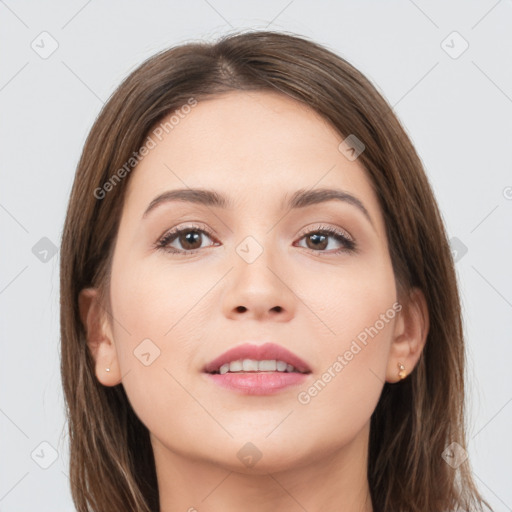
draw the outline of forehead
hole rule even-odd
[[[289,197],[295,190],[319,187],[337,187],[357,195],[370,203],[368,209],[377,209],[377,201],[363,166],[356,160],[351,162],[337,149],[344,137],[329,123],[311,108],[282,94],[266,91],[236,91],[198,102],[196,106],[173,118],[173,123],[163,124],[171,118],[164,119],[157,137],[149,133],[155,144],[134,170],[128,188],[127,203],[142,212],[154,197],[166,190],[201,187],[216,190],[245,204],[251,198],[267,201],[275,200],[281,204],[284,193]]]

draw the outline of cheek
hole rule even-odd
[[[134,409],[147,425],[159,420],[157,410],[167,406],[172,410],[173,400],[173,392],[180,388],[171,375],[182,381],[182,376],[188,369],[188,360],[193,353],[190,338],[195,332],[189,332],[191,319],[198,321],[195,305],[211,286],[208,282],[197,283],[183,278],[183,273],[176,269],[162,269],[149,265],[131,264],[127,258],[124,264],[120,262],[113,269],[111,281],[111,297],[115,344],[124,387]]]
[[[319,332],[322,332],[323,346],[329,346],[335,355],[350,349],[353,340],[358,340],[362,346],[367,342],[362,359],[369,358],[371,353],[378,352],[383,345],[390,345],[382,341],[390,339],[391,323],[397,313],[393,307],[396,300],[395,280],[391,264],[385,263],[362,261],[344,269],[326,274],[322,278],[310,276],[302,280],[299,296],[307,298],[306,303],[318,320]],[[368,340],[378,341],[371,344]],[[378,333],[372,328],[376,326]]]
[[[390,266],[374,266],[362,271],[347,272],[329,280],[329,287],[323,290],[305,284],[300,296],[308,297],[308,305],[321,321],[319,325],[323,335],[315,341],[322,350],[321,366],[312,385],[300,389],[296,399],[310,417],[321,417],[342,437],[354,435],[369,419],[375,408],[384,385],[387,363],[397,311],[394,275]]]
[[[132,335],[129,342],[136,345],[142,337],[152,339],[163,350],[170,342],[174,343],[189,326],[191,316],[196,316],[196,312],[203,307],[202,301],[208,301],[208,293],[212,287],[212,273],[188,263],[184,265],[169,261],[164,258],[149,258],[143,261],[128,257],[115,262],[112,273],[111,288],[113,313]]]

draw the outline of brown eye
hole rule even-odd
[[[211,240],[209,233],[203,229],[195,227],[185,227],[187,228],[176,229],[167,233],[157,242],[156,247],[163,250],[173,253],[192,253],[201,249],[205,238]]]
[[[303,235],[300,240],[305,239],[306,245],[305,247],[315,252],[331,254],[336,253],[354,251],[356,246],[354,240],[342,231],[337,231],[339,230],[327,226],[318,229],[314,231],[310,231]],[[326,251],[326,250],[331,244],[329,239],[334,239],[342,247],[331,247],[332,250]]]
[[[179,242],[181,244],[182,248],[188,250],[192,250],[200,248],[202,244],[202,236],[201,232],[197,231],[190,231],[182,231],[176,238]]]
[[[308,248],[315,249],[325,249],[328,244],[328,240],[329,236],[324,234],[315,234],[317,233],[305,236]]]

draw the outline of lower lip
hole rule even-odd
[[[271,395],[291,386],[302,384],[309,374],[293,372],[261,372],[231,373],[229,372],[224,374],[205,374],[210,378],[219,386],[244,394],[251,395]]]

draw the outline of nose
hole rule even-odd
[[[256,260],[250,263],[236,255],[234,261],[234,269],[225,277],[228,281],[227,290],[223,297],[223,312],[226,317],[237,320],[248,318],[261,321],[268,320],[286,322],[293,318],[296,310],[298,298],[293,291],[290,274],[286,273],[275,257],[270,256],[269,250],[264,250]]]

